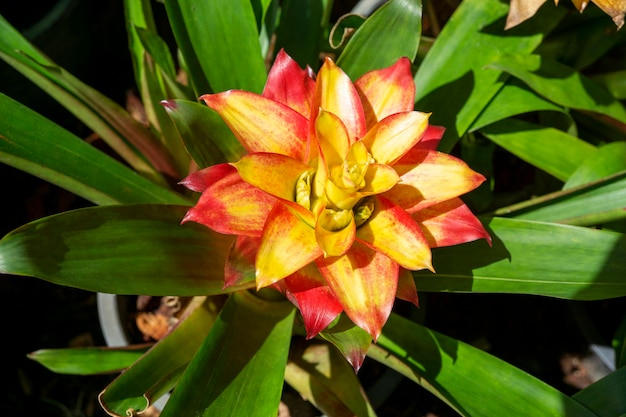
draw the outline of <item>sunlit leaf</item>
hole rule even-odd
[[[354,80],[368,71],[387,67],[395,63],[400,57],[407,56],[411,61],[415,59],[421,35],[421,27],[422,7],[421,0],[392,0],[386,2],[367,19],[354,34],[337,60],[337,64]],[[391,26],[395,30],[388,30]],[[371,51],[377,51],[373,55]]]
[[[158,186],[49,120],[6,96],[0,94],[0,112],[3,116],[0,120],[0,162],[24,171],[50,182],[92,202],[101,205],[125,203],[162,203],[185,204],[187,200],[169,189]]]
[[[207,302],[206,297],[198,297],[193,299],[185,314],[171,333],[154,344],[153,347],[114,380],[100,393],[99,398],[100,403],[105,410],[121,416],[128,415],[129,410],[140,412],[173,388],[184,370],[195,354],[209,332],[217,316],[217,312],[213,303]]]
[[[488,221],[487,228],[493,240],[492,248],[482,241],[433,250],[433,263],[437,273],[423,272],[414,273],[418,291],[436,291],[531,294],[578,300],[593,300],[620,297],[626,295],[626,239],[623,234],[580,227],[522,220],[505,219],[496,217]]]
[[[462,416],[480,417],[507,416],[515,417],[540,416],[596,416],[591,411],[557,390],[525,372],[489,354],[469,345],[436,332],[396,315],[392,314],[377,344],[370,349],[368,356],[399,372],[428,390],[448,404]],[[476,400],[483,397],[484,401]]]
[[[224,264],[232,238],[212,231],[196,223],[179,224],[189,207],[161,205],[125,205],[97,207],[71,211],[38,220],[13,231],[0,240],[0,272],[16,275],[33,276],[56,284],[84,289],[89,291],[120,294],[182,295],[200,295],[221,294],[227,291],[235,291],[243,287],[233,286],[223,290]],[[251,284],[243,284],[246,289]]]
[[[238,416],[242,417],[257,416],[276,417],[278,411],[293,324],[295,309],[291,303],[266,301],[248,292],[236,292],[229,297],[216,322],[177,386],[162,412],[161,417],[188,415],[210,417],[218,415]]]

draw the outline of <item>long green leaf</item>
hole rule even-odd
[[[96,347],[74,348],[50,349],[41,349],[28,354],[28,358],[37,362],[54,372],[62,374],[83,375],[92,375],[106,373],[120,372],[125,369],[143,355],[148,348],[145,346],[135,347],[125,348],[106,348]]]
[[[296,345],[292,344],[285,374],[285,381],[299,392],[302,397],[307,399],[326,415],[337,417],[375,417],[375,412],[364,394],[363,389],[353,369],[335,348],[327,344],[311,344],[306,342]]]
[[[235,88],[260,93],[265,83],[267,74],[259,42],[257,25],[254,13],[249,0],[214,0],[210,1],[178,0],[166,0],[165,2],[175,36],[187,63],[193,67],[192,78],[196,78],[196,73],[200,70],[210,86],[211,91],[198,91],[199,94],[224,91]],[[198,87],[204,88],[205,84],[191,80]]]
[[[124,203],[161,203],[184,204],[188,201],[174,192],[153,183],[42,116],[6,96],[0,94],[0,112],[3,116],[0,120],[0,162],[4,163],[29,173],[61,187],[96,204],[102,205]]]
[[[161,417],[177,417],[182,415],[205,416],[276,417],[278,411],[293,324],[295,309],[290,302],[269,302],[245,291],[232,294],[227,301],[211,331],[187,369],[162,412]]]
[[[3,35],[0,39],[0,58],[4,60],[50,95],[95,132],[133,168],[155,182],[165,185],[162,173],[175,177],[177,176],[170,157],[155,137],[127,112],[113,101],[86,85],[58,66],[34,47],[0,15],[0,31]]]
[[[626,108],[609,93],[604,87],[571,68],[556,61],[543,58],[539,55],[521,54],[502,54],[496,58],[490,66],[507,72],[527,83],[534,91],[560,105],[577,110],[583,110],[602,114],[626,124]]]
[[[170,334],[157,342],[149,351],[122,373],[103,390],[99,397],[100,403],[107,412],[113,412],[120,416],[127,415],[129,410],[142,411],[172,388],[180,378],[183,371],[194,356],[207,335],[216,319],[217,314],[213,304],[208,303],[205,297],[196,297],[191,303],[189,310]]]
[[[584,141],[557,129],[526,122],[521,120],[511,119],[494,123],[481,129],[481,133],[497,144],[523,160],[552,175],[556,178],[564,182],[569,178],[586,158],[596,150],[594,146]]]
[[[499,218],[494,218],[488,221],[488,230],[493,239],[492,249],[483,241],[434,250],[433,256],[436,273],[424,272],[413,273],[419,291],[435,291],[532,294],[578,300],[595,300],[626,296],[626,238],[622,234],[573,226]]]
[[[622,416],[626,415],[626,367],[622,367],[573,395],[574,399],[593,411],[599,416],[606,417]]]
[[[170,100],[162,102],[177,129],[179,138],[184,144],[189,154],[197,164],[201,168],[228,161],[233,162],[238,160],[245,154],[245,150],[219,115],[207,106],[202,104],[185,100]]]
[[[322,1],[318,0],[287,0],[281,2],[281,9],[279,25],[276,30],[276,39],[275,50],[276,52],[282,48],[302,67],[309,66],[317,70],[319,60],[320,46],[324,29],[324,24],[323,20],[324,12],[324,5]]]
[[[377,343],[370,349],[368,356],[399,372],[427,389],[443,400],[463,416],[480,417],[506,416],[511,417],[546,416],[583,416],[592,417],[596,415],[574,400],[525,372],[485,352],[459,341],[430,330],[392,313]]]
[[[558,106],[536,94],[518,80],[514,78],[509,78],[500,91],[494,96],[492,101],[485,107],[481,113],[468,130],[474,131],[493,123],[506,119],[510,117],[532,112],[541,111],[552,111],[563,112],[563,108]]]
[[[421,35],[421,25],[422,9],[421,0],[391,0],[383,5],[371,15],[352,37],[337,60],[337,64],[354,80],[368,71],[385,67],[392,65],[395,61],[404,56],[408,57],[411,61],[415,59]],[[373,55],[371,51],[377,51]]]
[[[0,240],[0,273],[37,277],[53,283],[98,292],[121,294],[175,295],[183,296],[219,294],[240,289],[236,286],[223,289],[223,275],[226,256],[233,239],[229,236],[221,235],[195,223],[179,224],[189,207],[183,206],[153,205],[126,205],[87,208],[68,212],[38,220],[18,228]]]
[[[494,211],[495,215],[531,220],[554,222],[584,226],[600,225],[626,217],[626,170],[619,173],[573,188],[552,193]]]
[[[446,152],[450,152],[459,138],[464,134],[502,86],[505,79],[500,71],[484,68],[502,54],[509,52],[530,53],[540,44],[544,36],[557,24],[565,12],[560,8],[544,8],[532,19],[510,30],[504,31],[504,19],[508,12],[508,3],[497,0],[463,0],[437,38],[432,47],[418,68],[415,78],[417,88],[416,101],[416,109],[433,113],[430,122],[447,127],[446,133],[440,145],[440,149]]]

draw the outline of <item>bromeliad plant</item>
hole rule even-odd
[[[570,397],[517,368],[471,346],[431,330],[393,310],[395,297],[418,304],[417,292],[519,293],[585,301],[626,296],[626,241],[621,233],[626,204],[626,117],[620,80],[626,68],[588,78],[583,70],[625,42],[620,31],[606,38],[604,21],[584,18],[564,7],[545,8],[531,19],[505,32],[508,5],[497,0],[464,0],[434,39],[421,36],[422,6],[419,0],[390,0],[365,19],[352,14],[331,23],[332,2],[168,1],[164,3],[177,47],[177,61],[157,33],[149,1],[124,1],[137,86],[147,115],[147,126],[55,64],[0,18],[0,56],[71,110],[126,163],[122,164],[7,96],[0,94],[1,161],[61,186],[94,203],[94,207],[60,213],[20,227],[0,240],[0,271],[103,293],[194,296],[175,327],[150,348],[41,350],[30,356],[56,372],[85,374],[124,371],[99,395],[100,404],[112,416],[143,412],[153,401],[174,389],[161,416],[202,415],[275,416],[285,381],[328,416],[375,416],[356,374],[367,356],[415,381],[465,416],[528,415],[598,416],[624,414],[624,334],[616,333],[616,371]],[[537,198],[522,194],[511,197],[494,192],[496,149],[503,149],[557,179],[560,187]],[[573,57],[563,47],[576,35],[571,20],[590,31]],[[428,23],[437,28],[435,3],[427,3]],[[478,220],[466,204],[483,215]]]
[[[262,95],[233,90],[199,97],[222,117],[249,154],[233,164],[221,164],[195,172],[182,182],[191,189],[203,193],[199,201],[187,214],[184,220],[201,223],[218,232],[240,236],[227,261],[225,279],[226,287],[254,277],[257,289],[275,285],[301,310],[308,338],[312,338],[327,327],[342,311],[376,341],[392,309],[395,295],[418,304],[414,280],[404,270],[433,270],[430,248],[451,245],[489,237],[480,223],[458,196],[475,188],[485,179],[458,159],[434,150],[440,138],[441,130],[428,126],[428,115],[413,110],[415,89],[408,59],[403,57],[390,67],[365,73],[355,83],[327,57],[315,79],[283,51],[279,51]],[[366,351],[362,350],[351,362],[358,370]]]

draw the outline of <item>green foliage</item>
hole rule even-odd
[[[290,344],[299,327],[292,305],[263,300],[243,291],[254,285],[248,281],[223,289],[224,263],[233,240],[192,223],[179,224],[192,200],[175,185],[190,169],[238,159],[245,152],[217,114],[196,100],[199,95],[235,88],[261,93],[276,50],[270,48],[272,37],[303,66],[318,67],[320,54],[331,53],[353,79],[370,70],[387,66],[406,55],[415,65],[416,110],[432,112],[431,123],[447,127],[439,150],[459,153],[490,180],[469,196],[494,240],[491,249],[484,241],[433,250],[436,273],[422,272],[413,274],[419,292],[510,293],[580,300],[602,300],[626,296],[626,241],[621,223],[626,217],[626,63],[623,59],[624,31],[608,35],[613,23],[582,18],[565,7],[545,7],[533,18],[510,30],[503,30],[508,4],[498,0],[462,0],[440,32],[424,37],[421,0],[390,0],[364,20],[353,16],[336,22],[330,20],[333,1],[163,1],[177,50],[171,51],[154,22],[152,7],[161,6],[147,0],[124,0],[130,52],[147,123],[139,122],[113,101],[81,82],[49,59],[0,16],[0,57],[55,99],[104,140],[117,157],[113,158],[18,102],[20,98],[0,95],[0,161],[72,192],[97,206],[42,218],[10,232],[0,240],[0,273],[40,278],[56,284],[107,293],[199,296],[190,312],[174,331],[145,352],[114,349],[39,350],[29,357],[56,372],[83,374],[124,371],[101,395],[102,406],[115,415],[141,410],[176,385],[162,415],[275,416],[284,380],[309,398],[327,416],[375,415],[350,367],[337,365],[336,348],[346,357],[367,345],[367,335],[339,323],[319,337],[320,351]],[[394,314],[367,355],[435,394],[463,416],[613,416],[626,414],[625,325],[615,332],[618,370],[570,397],[507,362]],[[512,195],[498,192],[502,179],[493,168],[498,154],[523,160],[534,175]],[[358,29],[336,50],[327,38],[350,23]],[[221,312],[210,309],[213,297],[229,298]],[[186,73],[187,83],[177,76]]]

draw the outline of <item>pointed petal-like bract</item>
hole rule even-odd
[[[398,272],[398,264],[384,255],[356,242],[345,255],[338,257],[318,258],[317,265],[329,286],[343,307],[345,312],[354,323],[369,333],[376,342],[385,323],[391,312],[396,293]]]
[[[491,237],[478,219],[463,202],[460,198],[454,198],[412,213],[410,214],[420,226],[431,247],[436,247],[449,246],[468,242],[484,238],[491,246]]]
[[[453,156],[438,152],[417,150],[412,150],[393,166],[401,177],[401,183],[384,195],[406,210],[416,211],[438,203],[464,194],[478,187],[486,179],[482,175],[474,171],[463,161]]]
[[[202,224],[220,233],[237,235],[254,236],[260,237],[268,214],[277,199],[242,180],[235,168],[227,164],[221,164],[203,170],[198,173],[192,174],[188,180],[184,180],[183,183],[191,183],[197,186],[210,178],[220,178],[208,185],[195,206],[190,209],[184,217],[183,222],[192,221]]]
[[[287,297],[298,307],[302,315],[308,339],[315,337],[319,332],[323,330],[344,310],[324,280],[315,264],[311,263],[284,279]]]
[[[311,104],[315,88],[315,82],[312,71],[308,68],[303,70],[299,66],[282,48],[278,53],[274,62],[269,72],[267,82],[264,88],[262,95],[267,98],[271,99],[286,105],[293,109],[308,119],[311,112]]]
[[[343,122],[334,114],[321,109],[318,114],[315,124],[316,134],[326,166],[330,166],[340,164],[344,159],[350,147],[350,140]]]
[[[323,254],[317,242],[314,229],[306,221],[313,225],[312,213],[304,209],[298,214],[294,213],[290,207],[279,200],[267,217],[261,244],[258,251],[256,261],[256,274],[257,288],[263,288],[294,273]],[[310,218],[303,221],[300,215],[305,215]]]
[[[428,269],[432,270],[431,255],[430,247],[419,226],[403,209],[381,196],[376,196],[376,206],[373,214],[357,231],[357,239],[371,248],[386,255],[403,267],[412,270]]]
[[[366,133],[366,125],[362,105],[359,96],[353,83],[349,78],[331,59],[327,58],[318,73],[316,81],[316,88],[311,116],[311,120],[316,120],[317,116],[317,112],[319,108],[334,114],[342,121],[348,133],[351,143],[363,137]]]
[[[294,201],[296,187],[296,183],[301,174],[308,169],[307,165],[299,161],[284,155],[272,153],[263,153],[259,152],[244,156],[240,161],[234,164],[243,180],[267,193],[279,198],[290,201]]]
[[[392,114],[414,110],[415,85],[411,72],[411,64],[408,58],[402,57],[393,65],[385,69],[371,71],[360,77],[355,83],[363,104],[368,129],[373,127],[377,122]]]
[[[419,308],[419,301],[415,281],[412,274],[408,269],[400,268],[398,279],[398,287],[396,295],[397,298],[406,301],[410,302]]]
[[[429,114],[413,111],[393,114],[387,117],[372,127],[362,141],[369,150],[372,156],[378,163],[392,165],[415,146],[427,129]]]
[[[249,153],[260,152],[271,152],[286,155],[298,160],[304,160],[307,144],[309,124],[307,119],[295,110],[281,103],[253,93],[237,90],[231,90],[221,93],[204,95],[200,97],[207,105],[218,113],[233,132],[239,141]]]
[[[430,150],[434,151],[438,149],[437,148],[445,132],[445,128],[440,126],[428,125],[427,129],[422,136],[414,149]]]
[[[260,238],[256,237],[243,236],[239,236],[233,244],[229,252],[226,262],[224,272],[225,277],[224,288],[227,288],[231,286],[241,284],[248,281],[252,282],[252,287],[254,287],[255,277],[255,268],[254,263],[260,242]]]

